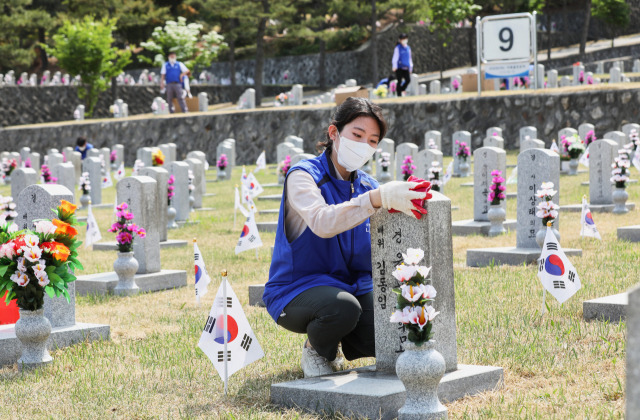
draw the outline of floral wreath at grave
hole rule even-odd
[[[116,150],[112,150],[110,153],[110,163],[112,164],[116,162],[117,158],[117,152]]]
[[[91,185],[90,181],[89,174],[88,172],[83,172],[81,177],[79,179],[78,184],[79,182],[79,187],[84,195],[85,194],[89,194],[89,193],[91,189]]]
[[[118,251],[122,253],[132,252],[133,248],[133,243],[136,234],[143,239],[146,235],[146,231],[130,221],[135,217],[128,209],[128,204],[123,202],[123,203],[116,207],[117,211],[116,216],[118,220],[112,224],[108,231],[116,234],[116,239]]]
[[[62,199],[60,206],[53,211],[56,217],[52,220],[42,219],[34,222],[35,229],[18,231],[17,226],[9,222],[0,226],[0,291],[0,295],[7,291],[5,300],[7,304],[15,298],[19,308],[31,311],[40,310],[44,305],[44,292],[53,297],[64,296],[69,301],[68,284],[76,280],[74,270],[84,270],[78,258],[77,248],[83,243],[77,239],[77,226],[81,225],[77,221],[75,215],[76,206]]]
[[[457,91],[458,90],[460,86],[460,81],[459,83],[458,79],[454,78],[451,82],[451,87],[455,90]]]
[[[594,130],[590,130],[586,133],[585,137],[585,141],[584,142],[585,146],[588,146],[593,142],[597,140],[597,138]]]
[[[56,184],[58,180],[57,178],[52,176],[51,172],[47,164],[43,164],[41,167],[41,174],[42,180],[44,184]]]
[[[152,166],[159,166],[163,165],[165,161],[165,157],[163,153],[160,149],[155,149],[152,154]]]
[[[284,93],[280,93],[279,95],[276,95],[275,100],[276,98],[276,103],[275,101],[276,106],[282,106],[288,103],[289,97],[288,95]]]
[[[417,166],[413,165],[413,160],[411,155],[407,155],[404,159],[403,164],[401,167],[402,173],[404,177],[404,180],[407,181],[408,179],[413,173]]]
[[[283,176],[287,176],[286,175],[291,167],[291,159],[289,155],[287,155],[281,164],[281,168],[280,169],[282,173]]]
[[[540,189],[536,192],[537,196],[542,201],[535,207],[539,210],[535,213],[537,217],[542,219],[542,223],[545,228],[549,222],[553,223],[558,215],[559,206],[552,201],[552,197],[558,192],[553,189],[555,185],[551,182],[543,182]]]
[[[220,157],[217,162],[217,167],[221,170],[225,170],[226,166],[227,168],[228,163],[226,154],[221,154]]]
[[[431,184],[431,190],[436,191],[441,191],[442,180],[440,180],[440,175],[443,168],[440,166],[438,161],[433,161],[429,170],[429,180]]]
[[[506,192],[506,186],[504,186],[505,180],[502,176],[502,172],[498,170],[494,170],[491,174],[493,176],[492,183],[490,187],[490,191],[488,195],[488,200],[491,205],[501,205],[502,200],[506,199],[505,190]]]
[[[13,171],[17,167],[17,163],[16,159],[10,158],[12,159],[3,158],[2,163],[2,168],[3,178],[7,176],[10,176]]]
[[[628,171],[630,167],[629,154],[631,150],[626,148],[620,149],[618,157],[614,158],[614,163],[611,165],[612,169],[612,176],[610,180],[613,183],[615,183],[616,188],[626,188],[626,182],[629,180]]]
[[[386,98],[388,94],[388,89],[386,85],[385,84],[381,84],[383,85],[378,86],[374,92],[378,98]]]
[[[397,323],[402,323],[408,332],[407,339],[418,346],[423,344],[433,338],[434,334],[432,330],[434,318],[439,314],[431,305],[437,294],[436,290],[428,279],[431,267],[422,266],[418,265],[424,257],[424,250],[408,248],[406,254],[402,254],[403,262],[397,266],[392,275],[400,282],[400,286],[391,290],[397,294],[396,311],[390,316],[390,322]]]
[[[467,144],[466,142],[461,142],[457,140],[456,139],[455,143],[458,147],[456,154],[458,157],[466,161],[466,160],[470,155],[470,149]]]
[[[175,188],[173,184],[175,183],[175,177],[174,175],[170,175],[167,182],[168,183],[167,192],[167,200],[168,200],[167,204],[171,206],[171,201],[175,194],[174,189],[175,191]]]
[[[378,159],[378,163],[379,163],[383,171],[387,172],[390,165],[390,153],[386,152],[382,152],[382,149],[378,149],[378,152],[380,152],[380,158]]]
[[[30,157],[28,158],[24,161],[24,167],[27,168],[32,168],[32,165]]]

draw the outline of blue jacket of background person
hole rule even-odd
[[[370,225],[369,219],[352,229],[331,238],[321,238],[313,233],[309,227],[296,239],[290,243],[285,235],[285,213],[286,181],[281,204],[275,244],[268,280],[266,284],[263,299],[269,313],[276,322],[286,305],[300,293],[317,286],[334,286],[357,296],[373,291],[372,281]],[[337,179],[335,166],[324,152],[318,157],[300,162],[288,171],[287,176],[296,170],[303,170],[311,175],[328,205],[343,203],[378,187],[378,182],[367,174],[359,170],[352,174],[352,181]]]
[[[84,150],[81,150],[79,146],[75,146],[74,151],[80,152],[81,154],[81,159],[85,159],[89,150],[94,148],[95,147],[91,144],[87,142]]]
[[[166,69],[165,79],[167,83],[176,83],[181,82],[180,77],[181,71],[180,66],[180,62],[176,61],[176,62],[173,66],[168,60],[165,64],[165,71]]]
[[[402,44],[398,44],[396,48],[398,48],[399,55],[398,62],[398,68],[403,69],[410,69],[411,65],[411,50],[410,46],[403,46]]]

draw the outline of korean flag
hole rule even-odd
[[[577,292],[581,287],[581,283],[575,268],[567,258],[550,227],[548,227],[546,233],[545,241],[538,264],[539,268],[538,275],[544,288],[562,304]]]

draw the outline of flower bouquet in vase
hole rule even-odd
[[[546,230],[549,222],[553,223],[558,216],[559,206],[552,201],[552,197],[557,193],[552,182],[543,182],[540,189],[536,193],[537,197],[541,199],[541,201],[536,207],[537,209],[536,216],[542,220],[542,225],[536,235],[536,243],[542,248],[546,234]],[[560,236],[559,231],[555,228],[551,229],[559,242],[560,240]]]
[[[11,222],[3,224],[0,229],[0,295],[5,294],[6,304],[15,298],[19,309],[20,317],[15,327],[15,332],[23,347],[22,355],[18,361],[19,368],[33,368],[50,363],[52,359],[48,352],[46,344],[51,332],[51,324],[44,314],[44,295],[55,297],[63,296],[69,301],[68,284],[76,280],[75,270],[83,270],[82,264],[79,262],[77,250],[81,243],[77,238],[77,221],[75,215],[76,206],[63,200],[57,209],[53,210],[55,216],[52,220],[42,219],[34,222],[34,229],[18,231],[17,226]]]
[[[493,178],[489,193],[487,198],[490,204],[487,216],[491,224],[488,234],[488,236],[496,236],[506,232],[506,230],[503,225],[506,218],[506,212],[501,203],[506,199],[506,190],[505,181],[500,170],[494,170],[491,174]]]
[[[284,186],[284,182],[286,178],[286,176],[288,172],[291,167],[291,159],[289,155],[287,155],[284,160],[280,163],[278,172],[279,174],[278,179],[278,183]]]
[[[163,165],[165,161],[165,157],[163,153],[160,149],[155,149],[152,153],[152,166],[156,167],[157,166],[161,166]]]
[[[118,283],[114,289],[114,293],[120,295],[130,295],[137,294],[139,290],[134,278],[138,268],[138,261],[134,258],[133,247],[133,242],[136,235],[143,239],[146,235],[146,231],[132,222],[134,217],[133,213],[129,212],[127,203],[123,203],[116,207],[117,211],[116,215],[117,221],[110,226],[109,232],[116,233],[116,240],[118,251],[118,257],[114,264],[114,270],[118,276]]]
[[[436,296],[436,290],[428,279],[431,268],[419,265],[424,256],[424,250],[409,248],[403,256],[403,261],[392,274],[399,281],[400,287],[392,289],[397,295],[396,311],[391,315],[390,322],[401,323],[407,332],[407,341],[404,345],[405,351],[401,353],[396,362],[396,373],[406,388],[406,400],[404,405],[398,412],[398,419],[430,418],[428,419],[446,418],[448,409],[439,402],[437,393],[438,385],[444,374],[446,366],[444,358],[435,348],[433,321],[438,314],[431,304]]]
[[[91,200],[90,195],[91,185],[88,172],[83,172],[81,176],[78,181],[79,187],[82,193],[80,198],[80,202],[83,208],[87,208]]]
[[[440,177],[443,169],[438,161],[433,161],[429,170],[429,180],[431,183],[431,190],[434,191],[442,192],[442,181]]]
[[[626,202],[628,198],[628,194],[626,191],[626,183],[629,179],[628,173],[629,173],[630,164],[629,157],[630,149],[620,149],[618,157],[614,158],[614,162],[612,165],[612,176],[610,181],[615,184],[616,189],[612,194],[614,205],[613,214],[624,214],[629,211],[626,205]]]
[[[228,165],[228,163],[226,154],[221,154],[218,160],[216,165],[218,169],[218,181],[221,181],[227,179],[227,176],[225,170]]]
[[[175,185],[174,187],[175,179],[175,175],[170,175],[167,182],[168,183],[167,192],[167,205],[168,203],[167,212],[167,217],[168,223],[167,228],[172,229],[179,228],[175,220],[177,213],[176,209],[172,205],[172,200],[175,195]]]
[[[378,160],[379,167],[381,168],[381,173],[377,174],[377,179],[380,184],[385,184],[391,180],[391,174],[389,170],[390,164],[390,153],[386,152],[382,152],[382,149],[379,149],[380,158]]]
[[[411,155],[407,155],[404,159],[402,164],[401,169],[403,176],[404,181],[407,181],[409,178],[413,173],[417,166],[413,165],[413,160]]]
[[[469,176],[470,166],[468,162],[468,158],[470,157],[470,148],[466,142],[461,142],[457,140],[455,142],[458,148],[456,154],[459,160],[459,164],[458,166],[460,177],[465,177]]]

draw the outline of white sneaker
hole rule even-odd
[[[307,341],[304,342],[302,351],[301,364],[305,378],[316,377],[333,373],[333,371],[330,362],[325,358],[318,354],[315,349],[307,347]]]

